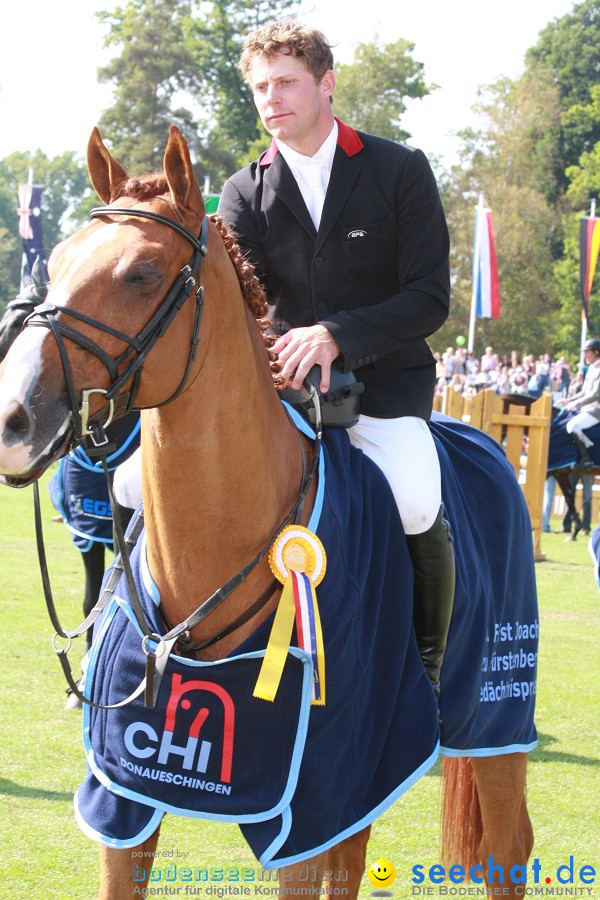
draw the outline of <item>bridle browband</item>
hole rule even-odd
[[[299,522],[307,494],[317,469],[322,439],[322,423],[318,392],[311,386],[316,420],[313,458],[307,472],[304,450],[301,443],[303,469],[299,497],[290,511],[255,557],[182,622],[163,635],[154,634],[147,622],[138,594],[130,564],[130,554],[143,527],[143,513],[139,513],[125,539],[118,516],[107,460],[111,448],[104,430],[115,415],[124,415],[133,408],[144,361],[156,342],[165,332],[196,286],[196,307],[190,352],[185,372],[177,389],[156,407],[168,404],[180,394],[188,380],[197,351],[204,295],[201,279],[201,263],[207,252],[207,217],[203,218],[199,239],[185,227],[162,215],[141,210],[106,206],[92,209],[91,218],[108,215],[128,215],[151,219],[171,228],[186,238],[194,248],[192,258],[180,271],[165,297],[137,337],[133,338],[83,314],[52,303],[45,303],[37,307],[24,324],[49,328],[55,337],[62,361],[74,425],[78,442],[90,436],[105,473],[111,506],[118,554],[110,577],[96,605],[79,627],[72,631],[65,630],[59,621],[52,595],[43,541],[38,482],[34,482],[34,505],[38,553],[47,608],[56,632],[53,639],[53,647],[58,656],[70,688],[81,701],[93,707],[108,709],[124,706],[144,692],[146,707],[155,705],[162,677],[172,650],[178,642],[185,651],[192,652],[211,645],[246,622],[263,607],[275,590],[276,584],[272,583],[258,600],[232,623],[212,638],[199,644],[193,644],[191,631],[227,599],[266,556],[273,542],[281,530],[293,521]],[[73,639],[85,633],[103,612],[123,574],[127,582],[133,611],[143,635],[142,647],[146,657],[146,673],[144,679],[131,695],[119,703],[102,706],[85,697],[73,677],[67,655]],[[72,373],[64,345],[63,336],[93,354],[106,367],[111,379],[110,388],[83,390],[81,408],[77,403]],[[129,346],[115,361],[95,343],[65,323],[55,321],[58,311],[123,340]],[[94,393],[102,393],[109,406],[108,419],[102,424],[89,418],[89,398]],[[68,645],[63,648],[57,646],[57,638],[64,638]],[[130,390],[122,394],[121,389],[133,377]],[[154,651],[149,642],[157,644]]]

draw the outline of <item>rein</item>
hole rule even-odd
[[[38,554],[47,609],[55,631],[52,643],[71,691],[83,702],[95,708],[110,709],[127,705],[143,692],[146,707],[154,707],[169,657],[176,644],[180,645],[185,653],[192,653],[213,644],[245,623],[264,606],[277,587],[274,581],[252,606],[218,634],[199,644],[192,642],[191,631],[221,605],[266,556],[280,531],[294,520],[299,521],[307,494],[317,469],[322,439],[322,422],[318,391],[311,386],[311,396],[315,409],[315,437],[313,457],[307,472],[304,450],[300,441],[303,470],[298,500],[254,558],[208,598],[186,619],[161,636],[152,632],[144,614],[131,569],[130,556],[143,526],[143,512],[140,511],[125,538],[118,518],[107,458],[114,448],[107,440],[105,429],[116,413],[119,417],[130,411],[135,400],[144,361],[157,340],[164,334],[174,317],[194,288],[197,277],[196,308],[189,359],[181,383],[174,393],[155,407],[167,405],[180,394],[188,380],[197,350],[204,292],[200,283],[202,258],[207,254],[207,221],[204,217],[199,240],[183,226],[161,215],[142,210],[101,207],[92,210],[91,217],[116,214],[138,216],[160,222],[181,234],[195,247],[190,263],[183,267],[160,305],[137,337],[132,338],[80,313],[51,303],[42,304],[26,321],[26,325],[46,327],[53,332],[61,356],[78,443],[89,436],[94,446],[88,453],[99,457],[106,478],[118,551],[109,579],[98,601],[83,623],[76,630],[66,631],[60,623],[52,595],[44,546],[38,483],[34,483],[34,508]],[[146,656],[146,675],[132,694],[119,703],[103,706],[95,703],[84,696],[73,676],[68,659],[72,639],[81,636],[92,626],[107,606],[123,573],[127,581],[133,612],[143,636],[142,649]],[[81,409],[77,404],[72,373],[64,345],[63,336],[78,344],[102,362],[111,377],[110,389],[94,389],[83,391]],[[66,324],[57,322],[55,316],[59,311],[125,341],[130,347],[114,361],[96,344]],[[109,417],[103,424],[89,420],[89,397],[94,393],[102,393],[109,405]],[[133,375],[134,382],[129,392],[121,395],[120,390]],[[119,369],[134,351],[135,355],[119,375]],[[56,645],[59,638],[67,640],[66,648]]]

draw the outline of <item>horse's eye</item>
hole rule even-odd
[[[160,281],[163,275],[162,269],[158,266],[152,263],[137,266],[131,269],[126,273],[125,278],[126,283],[137,287],[154,286]]]

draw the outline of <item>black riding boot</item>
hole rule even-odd
[[[455,564],[452,538],[449,523],[444,517],[444,509],[441,505],[438,516],[429,530],[419,534],[407,535],[407,541],[414,568],[414,601],[413,616],[417,641],[422,659],[436,695],[440,693],[440,675],[447,639],[454,599],[455,579]]]
[[[572,436],[581,456],[580,465],[585,468],[590,468],[594,466],[594,463],[589,454],[589,449],[579,436],[573,432],[571,436]]]

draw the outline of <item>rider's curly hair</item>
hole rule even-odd
[[[280,20],[252,32],[245,38],[238,66],[245,81],[250,85],[251,72],[254,61],[262,57],[269,59],[277,55],[288,55],[301,60],[306,69],[313,75],[317,82],[321,80],[326,71],[333,68],[333,60],[332,47],[322,32],[289,18]]]

